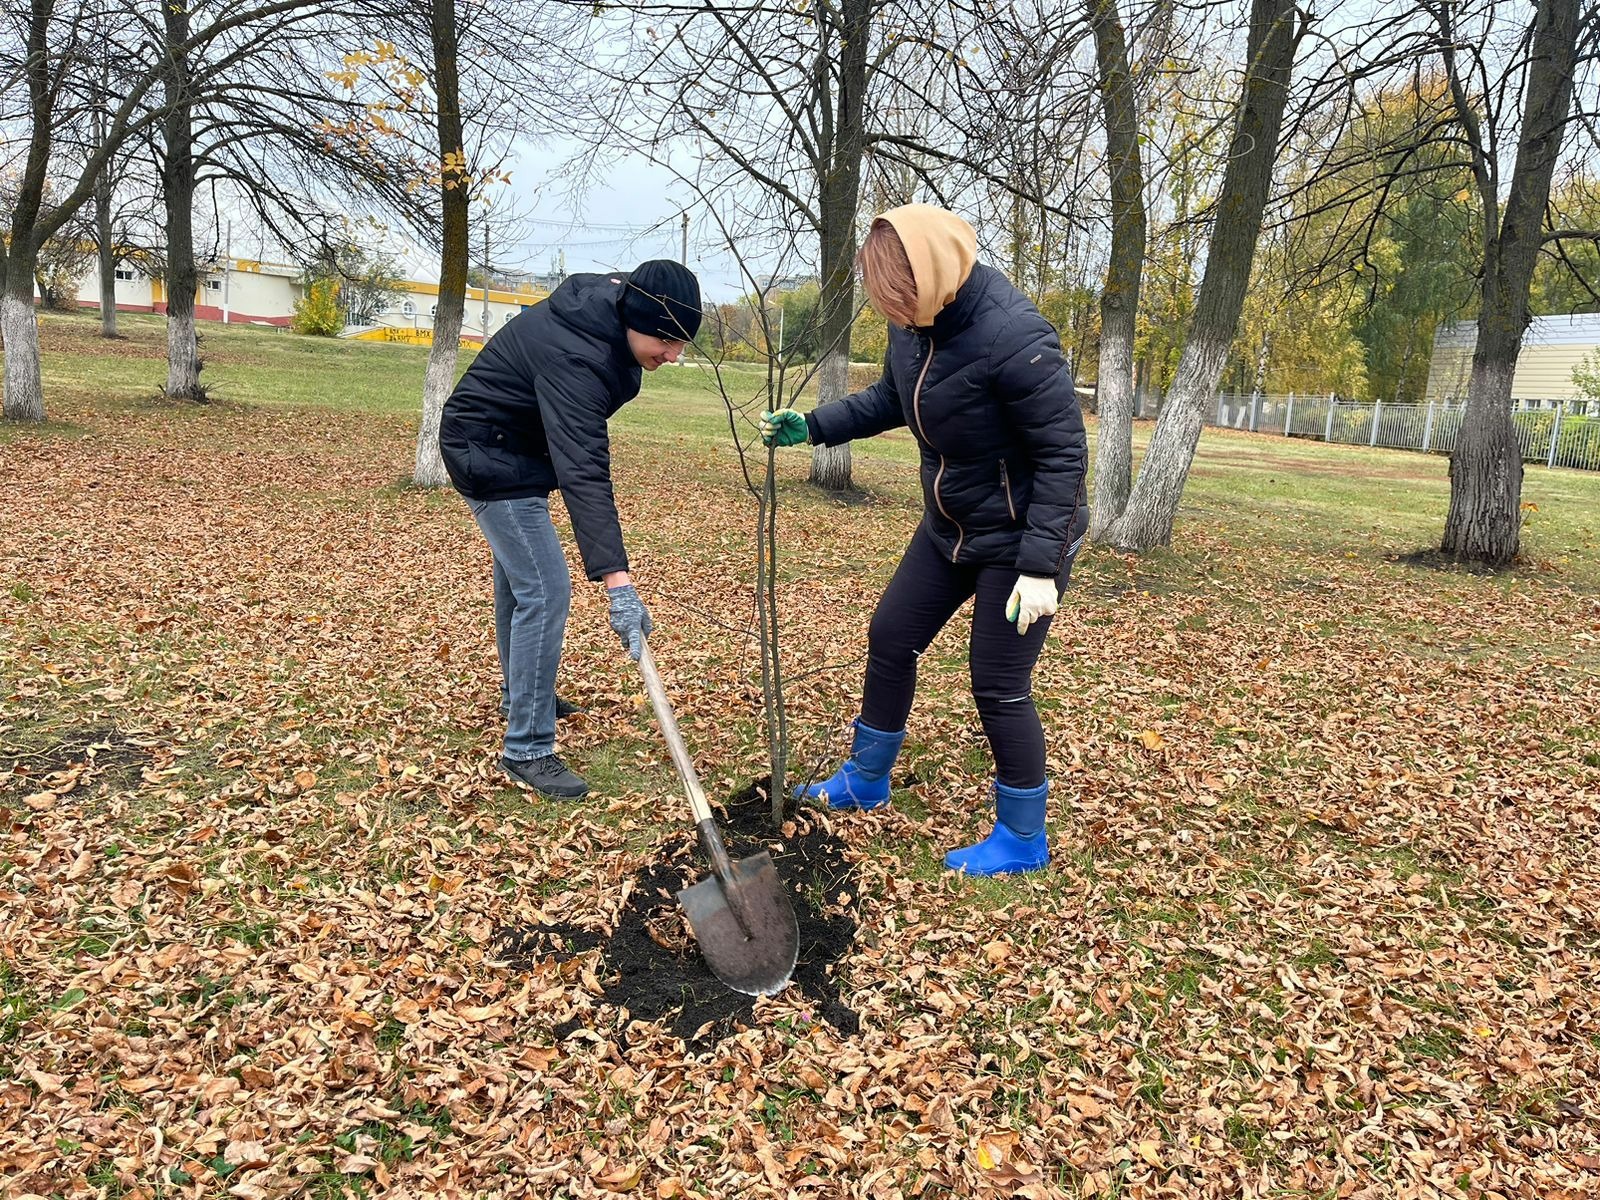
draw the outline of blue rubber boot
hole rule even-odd
[[[1032,789],[1017,789],[995,782],[996,825],[990,835],[975,845],[951,851],[944,857],[947,868],[975,876],[1027,873],[1044,868],[1049,863],[1049,848],[1045,825],[1048,785],[1047,781]]]
[[[854,724],[855,731],[850,756],[831,778],[796,790],[797,797],[825,802],[833,810],[870,810],[888,804],[890,795],[890,772],[906,735],[904,730],[890,733],[874,729],[857,719]]]

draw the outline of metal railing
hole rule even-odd
[[[1355,402],[1328,395],[1222,393],[1205,416],[1206,424],[1215,427],[1348,444],[1446,454],[1453,450],[1465,415],[1464,405],[1451,403],[1401,404],[1383,401]],[[1588,402],[1552,401],[1519,401],[1511,416],[1523,460],[1551,466],[1600,472],[1600,407]],[[1138,396],[1135,415],[1142,417],[1158,415],[1161,397]]]

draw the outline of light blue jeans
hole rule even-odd
[[[504,756],[518,762],[555,752],[555,684],[571,600],[571,577],[544,496],[509,500],[468,501],[469,510],[493,551],[493,575],[497,650],[502,674],[501,705],[506,721]]]

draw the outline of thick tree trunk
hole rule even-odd
[[[164,154],[162,177],[166,222],[166,271],[168,358],[168,377],[164,393],[168,399],[204,403],[207,398],[199,380],[201,366],[195,324],[195,302],[199,279],[194,256],[193,227],[194,170],[192,116],[188,95],[189,75],[187,59],[178,49],[189,38],[189,15],[186,6],[171,4],[163,6],[170,62],[164,87],[166,103],[171,106],[163,122]]]
[[[1466,409],[1450,461],[1451,491],[1442,547],[1446,553],[1465,560],[1501,565],[1511,563],[1518,552],[1520,536],[1520,497],[1523,474],[1521,452],[1511,418],[1510,397],[1517,356],[1515,346],[1508,357],[1504,352],[1492,356],[1474,355]],[[1520,345],[1520,329],[1515,338]]]
[[[41,422],[45,419],[37,322],[33,296],[33,271],[31,262],[21,262],[14,253],[7,264],[6,286],[0,298],[0,330],[3,334],[4,356],[4,384],[3,417],[9,421]]]
[[[1510,391],[1524,332],[1529,321],[1529,292],[1543,233],[1545,212],[1571,106],[1579,24],[1578,0],[1541,0],[1535,14],[1522,129],[1511,183],[1499,229],[1487,229],[1482,305],[1463,422],[1450,461],[1451,494],[1441,548],[1452,557],[1499,566],[1511,563],[1519,552],[1523,463],[1510,416]]]
[[[1112,244],[1101,301],[1101,330],[1096,399],[1099,422],[1090,534],[1098,541],[1125,509],[1131,484],[1136,320],[1146,238],[1146,222],[1136,100],[1116,0],[1088,0],[1086,5],[1096,42],[1112,201]]]
[[[842,0],[840,7],[838,86],[831,118],[830,159],[820,183],[820,332],[822,351],[818,373],[818,404],[831,403],[847,395],[850,334],[854,311],[854,268],[856,226],[860,199],[861,162],[866,148],[864,123],[870,0]],[[814,448],[809,482],[828,491],[845,491],[852,487],[850,450],[848,444],[835,447]],[[825,59],[819,58],[818,71],[830,70]]]
[[[36,3],[28,7],[26,77],[31,125],[28,150],[19,182],[11,199],[11,228],[0,235],[0,334],[4,351],[4,388],[0,403],[0,413],[6,420],[42,422],[45,418],[37,321],[33,298],[34,273],[41,236],[38,228],[51,152],[53,87],[51,77],[48,33],[54,6]]]
[[[435,0],[431,12],[438,141],[442,166],[442,214],[440,284],[423,395],[422,414],[413,481],[418,487],[440,487],[449,482],[437,444],[443,406],[454,385],[465,302],[468,269],[470,181],[466,173],[458,76],[456,11],[454,0]]]
[[[1125,550],[1142,550],[1168,543],[1203,424],[1203,409],[1213,402],[1236,332],[1268,197],[1299,35],[1294,0],[1253,0],[1247,54],[1247,73],[1193,321],[1172,384],[1124,514],[1106,529],[1102,540]]]
[[[459,356],[459,343],[464,311],[464,296],[459,296],[454,304],[448,303],[441,285],[438,308],[434,323],[433,338],[425,374],[422,407],[422,416],[413,481],[418,486],[432,488],[446,486],[449,482],[438,444],[440,421],[444,404],[454,387]]]

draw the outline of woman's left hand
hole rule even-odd
[[[1055,579],[1020,574],[1007,601],[1006,618],[1016,624],[1019,635],[1025,635],[1033,622],[1052,615],[1057,611],[1059,598]]]

